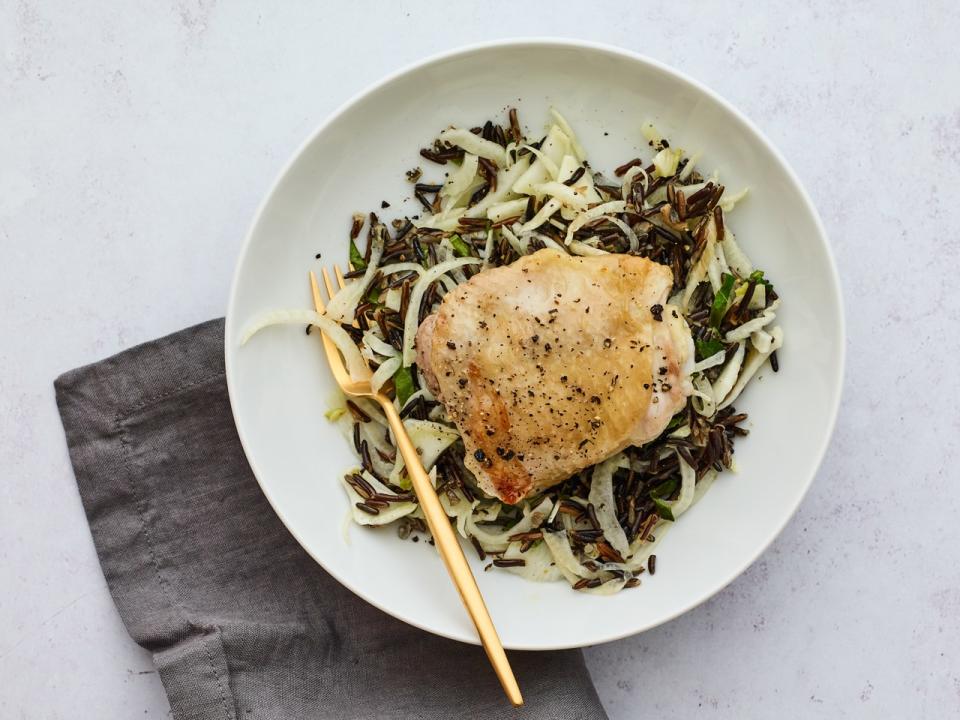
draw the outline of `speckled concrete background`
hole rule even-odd
[[[107,593],[81,512],[54,404],[51,381],[60,371],[223,312],[235,252],[262,192],[290,152],[322,117],[363,86],[401,65],[454,45],[509,35],[575,35],[639,50],[688,72],[739,106],[777,143],[807,185],[827,225],[844,281],[850,352],[844,402],[834,442],[812,491],[781,537],[747,573],[706,605],[669,624],[638,637],[587,651],[591,670],[612,718],[944,718],[960,716],[960,488],[957,411],[960,302],[955,281],[960,258],[960,53],[960,6],[952,2],[672,2],[660,10],[643,3],[513,3],[400,2],[278,3],[279,9],[246,2],[88,3],[0,0],[0,665],[0,718],[165,718],[169,711],[148,657],[127,638]]]

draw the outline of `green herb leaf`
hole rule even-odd
[[[366,268],[366,263],[362,254],[357,247],[355,241],[350,240],[349,259],[351,264],[355,270],[362,270]]]
[[[397,398],[401,408],[405,405],[410,396],[415,392],[415,387],[411,367],[401,367],[394,373],[393,380]]]
[[[684,409],[672,417],[665,430],[666,431],[674,430],[684,424],[687,420],[687,411]]]
[[[650,499],[665,499],[670,497],[679,488],[680,480],[674,477],[666,480],[656,486],[649,491]]]
[[[730,305],[730,301],[735,281],[735,277],[731,274],[723,273],[721,281],[721,287],[715,295],[710,313],[709,322],[711,327],[718,329]]]
[[[696,357],[697,361],[701,361],[714,355],[724,349],[724,344],[718,338],[712,337],[705,340],[695,339]]]
[[[454,234],[449,239],[453,248],[455,255],[459,257],[466,257],[471,255],[470,249],[465,241],[458,235]]]
[[[650,497],[654,503],[659,515],[665,519],[673,521],[675,518],[672,510],[673,502],[668,499],[679,489],[680,481],[676,478],[670,478],[651,489],[649,493]]]
[[[748,280],[755,283],[765,285],[769,289],[773,289],[773,283],[769,280],[764,277],[764,270],[756,270],[749,275]]]
[[[368,292],[366,296],[366,300],[372,303],[376,303],[379,301],[381,293],[378,288],[372,287]]]
[[[652,498],[658,513],[662,518],[671,521],[675,521],[675,518],[673,514],[672,503],[655,497]]]

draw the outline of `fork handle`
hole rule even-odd
[[[522,706],[523,700],[516,679],[467,560],[430,479],[394,405],[389,399],[381,398],[381,405],[394,434],[398,448],[438,550],[467,610],[476,628],[489,660],[506,694],[514,706]]]

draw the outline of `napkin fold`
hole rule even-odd
[[[316,564],[288,533],[263,496],[247,464],[234,428],[224,376],[222,320],[214,320],[139,346],[102,361],[64,374],[55,383],[57,400],[80,493],[102,568],[120,615],[134,640],[152,653],[176,720],[443,718],[586,720],[606,717],[579,651],[508,653],[527,702],[521,710],[509,707],[481,648],[436,637],[402,623],[351,594]]]

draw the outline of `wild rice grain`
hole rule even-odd
[[[587,512],[589,519],[591,523],[596,529],[600,529],[601,527],[597,517],[595,508],[592,503],[588,503],[587,508]]]
[[[404,238],[414,227],[413,223],[409,219],[405,219],[404,223],[397,232],[396,236],[396,240],[398,241]]]
[[[385,479],[376,469],[373,465],[367,441],[364,439],[361,443],[361,458],[364,469],[381,482]]]
[[[511,135],[514,142],[515,142],[519,145],[523,137],[518,118],[518,113],[516,108],[511,108],[508,113],[511,131]]]
[[[635,158],[617,167],[614,171],[614,174],[618,177],[622,177],[629,170],[634,167],[642,164],[641,158]]]
[[[446,159],[438,153],[424,148],[420,150],[420,155],[425,158],[439,164],[446,164]]]
[[[480,560],[483,561],[486,559],[486,553],[477,539],[477,538],[470,534],[470,540],[477,553]]]
[[[351,400],[347,399],[346,404],[352,415],[357,422],[365,423],[370,422],[371,419],[369,415],[365,412]]]
[[[433,211],[433,205],[431,201],[420,191],[415,191],[415,198],[419,201],[426,211],[432,213]]]
[[[542,538],[542,531],[538,530],[533,531],[517,533],[508,537],[508,541],[512,542],[516,541],[520,542],[529,541],[535,541]]]
[[[625,561],[623,557],[611,546],[605,541],[599,541],[595,544],[601,558],[610,562],[619,563],[624,563]]]
[[[647,568],[650,575],[654,575],[656,570],[656,554],[651,554],[648,559]]]
[[[365,480],[359,474],[347,474],[344,478],[347,483],[365,500],[371,499],[375,494],[373,490]]]
[[[568,179],[563,182],[564,185],[571,186],[575,183],[583,176],[585,172],[585,168],[581,165]]]
[[[360,214],[353,215],[350,233],[350,238],[353,242],[358,237],[363,226],[364,220],[364,215]]]

